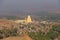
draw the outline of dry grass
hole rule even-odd
[[[28,35],[24,35],[24,36],[12,37],[10,37],[2,39],[3,40],[32,40]]]

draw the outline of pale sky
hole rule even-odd
[[[37,11],[50,10],[56,10],[60,8],[59,6],[60,2],[59,4],[60,0],[0,0],[0,12],[8,12],[8,13],[11,12],[17,12],[24,11],[22,12],[28,11],[37,12]],[[1,14],[2,13],[0,13],[0,14]],[[3,14],[4,14],[5,13],[3,13]]]

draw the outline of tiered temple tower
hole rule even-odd
[[[25,17],[25,20],[17,20],[14,22],[19,23],[32,23],[32,20],[29,14],[26,19]]]
[[[31,23],[32,21],[31,17],[30,16],[29,14],[26,19],[27,24],[28,23]]]

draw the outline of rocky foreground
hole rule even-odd
[[[13,22],[15,21],[9,20],[0,20],[0,40],[55,40],[55,38],[59,40],[60,40],[60,22],[51,22],[47,21],[37,22],[25,24],[19,23],[20,24]],[[26,36],[26,34],[27,34],[27,35]]]

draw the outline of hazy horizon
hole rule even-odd
[[[18,14],[30,12],[34,12],[45,11],[50,11],[54,10],[52,11],[56,10],[60,10],[60,6],[59,3],[60,5],[60,0],[0,0],[0,14],[4,15],[3,14],[5,15],[10,14],[15,15],[13,14]]]

